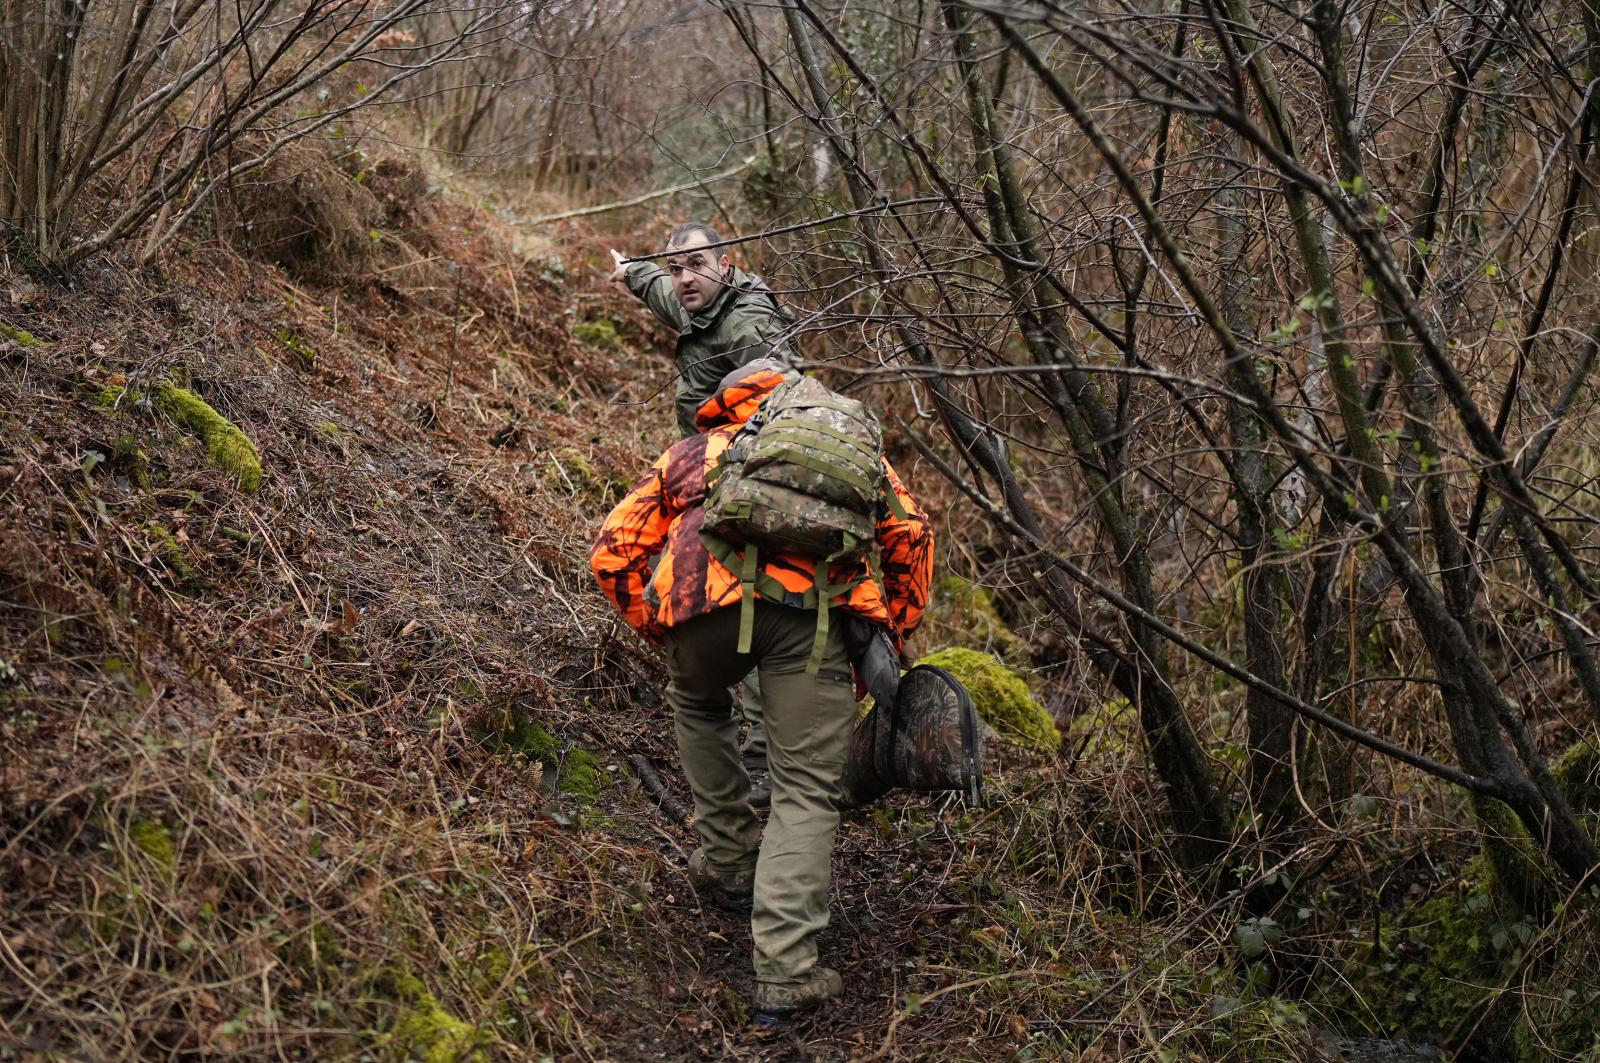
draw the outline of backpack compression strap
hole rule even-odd
[[[898,519],[904,521],[909,520],[910,516],[904,505],[895,491],[885,471],[883,475],[882,491],[888,509]]]
[[[743,654],[750,652],[753,636],[754,602],[756,597],[755,578],[759,570],[757,561],[758,553],[757,547],[752,544],[746,546],[742,564],[741,587],[740,622],[738,642],[736,652]]]
[[[760,569],[757,547],[747,545],[742,552],[732,544],[708,531],[702,531],[700,537],[708,552],[728,570],[739,574],[741,587],[740,626],[736,652],[749,654],[753,640],[754,602],[757,594],[772,601],[782,603],[794,596],[776,579]],[[806,674],[815,674],[819,671],[830,628],[829,606],[833,597],[848,592],[873,576],[868,573],[838,584],[829,583],[831,564],[853,553],[859,544],[851,543],[825,560],[818,561],[812,587],[800,596],[799,608],[818,610],[817,632]]]
[[[826,559],[817,561],[814,578],[818,603],[817,607],[818,617],[815,638],[806,673],[813,675],[818,673],[826,647],[830,626],[830,607],[833,596],[846,593],[870,578],[870,559],[869,573],[839,584],[829,583],[832,564],[856,552],[859,545],[852,537],[846,536],[845,544],[837,551]]]

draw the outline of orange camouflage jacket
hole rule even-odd
[[[743,595],[739,578],[708,552],[700,537],[707,476],[740,427],[784,377],[769,370],[757,370],[718,391],[699,408],[696,419],[699,433],[673,445],[607,517],[590,555],[591,568],[602,590],[627,622],[648,639],[659,642],[665,630],[713,610],[737,604]],[[865,618],[886,624],[899,639],[910,635],[921,621],[928,599],[933,566],[933,540],[929,521],[887,463],[888,480],[909,517],[902,519],[888,512],[876,525],[876,540],[883,586],[869,577],[832,599],[834,604]],[[816,561],[798,554],[760,555],[761,569],[783,587],[792,604],[814,586]],[[835,564],[829,572],[829,583],[838,586],[867,575],[860,559]],[[651,580],[651,557],[664,554]]]

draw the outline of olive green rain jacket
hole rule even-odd
[[[719,384],[728,373],[761,357],[770,357],[790,366],[795,360],[789,343],[776,343],[777,339],[795,320],[760,278],[733,267],[732,278],[712,303],[692,315],[681,304],[666,271],[652,262],[636,262],[628,266],[624,276],[629,290],[647,304],[656,317],[679,333],[675,358],[679,376],[676,397],[676,415],[681,434],[686,438],[697,434],[695,415],[700,406],[717,392]]]

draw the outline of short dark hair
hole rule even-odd
[[[723,238],[718,231],[709,225],[701,222],[686,222],[678,225],[672,230],[669,237],[668,246],[674,247],[679,246],[690,237],[698,235],[703,236],[708,244],[717,244],[722,242]]]

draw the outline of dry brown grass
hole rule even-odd
[[[214,244],[191,244],[158,275],[98,261],[65,290],[4,277],[5,319],[38,335],[43,347],[0,346],[0,1058],[858,1058],[1309,1059],[1304,1012],[1246,984],[1233,942],[1241,903],[1198,897],[1166,863],[1159,801],[1132,730],[1094,684],[1057,676],[1056,694],[1082,716],[1066,759],[1046,763],[996,751],[991,807],[978,812],[907,797],[850,818],[836,860],[835,919],[822,944],[852,985],[847,1002],[776,1041],[748,1033],[748,928],[694,902],[680,871],[691,833],[662,819],[620,769],[627,754],[672,757],[657,660],[615,622],[589,585],[584,557],[596,520],[671,434],[661,400],[641,406],[666,380],[654,327],[597,280],[605,244],[588,232],[565,237],[566,286],[482,211],[418,192],[416,175],[376,163],[372,189],[397,188],[385,226],[424,260],[459,262],[461,291],[421,272],[404,284],[359,258],[290,271]],[[1303,856],[1323,863],[1319,887],[1362,893],[1376,853],[1400,890],[1437,881],[1438,791],[1411,777],[1385,778],[1386,811]],[[179,427],[128,397],[161,378],[188,385],[256,441],[267,473],[259,494],[241,494]],[[1286,987],[1319,979],[1365,908],[1299,925],[1272,958]],[[1238,741],[1237,699],[1199,674],[1178,677],[1219,749]],[[982,532],[926,478],[917,480],[947,535],[982,551]],[[569,322],[616,315],[624,342],[600,352],[573,341]],[[508,723],[537,722],[554,740],[522,730],[528,752],[507,747]],[[595,800],[580,794],[587,767],[598,771]]]
[[[583,750],[627,745],[616,728],[628,685],[653,684],[656,664],[624,644],[582,578],[590,523],[630,459],[592,427],[630,413],[606,409],[605,394],[628,386],[565,336],[561,296],[517,260],[485,261],[496,243],[461,237],[463,306],[374,285],[309,292],[283,275],[214,250],[160,278],[97,266],[74,292],[33,288],[24,312],[45,346],[0,353],[6,427],[0,450],[0,614],[4,760],[2,1041],[108,1059],[195,1054],[404,1057],[433,1050],[561,1053],[584,1043],[584,970],[597,933],[628,926],[654,854],[588,825],[598,806],[565,790]],[[240,426],[261,450],[268,480],[255,498],[239,492],[176,425],[132,400],[146,380],[179,379]],[[537,720],[557,738],[544,764],[495,740],[507,720]],[[523,272],[518,295],[486,278]],[[511,422],[518,440],[489,443]],[[546,398],[565,391],[564,413]]]
[[[665,823],[618,768],[628,752],[671,758],[658,666],[591,593],[583,560],[594,522],[671,430],[656,408],[632,406],[660,386],[660,369],[632,345],[650,331],[616,296],[560,289],[511,256],[483,214],[441,202],[429,236],[462,265],[462,301],[386,287],[366,274],[336,288],[213,248],[193,247],[161,277],[100,263],[72,291],[34,287],[11,315],[45,342],[0,353],[0,626],[1,778],[0,1042],[44,1058],[528,1058],[789,1057],[1004,1057],[1028,1045],[1060,1045],[1061,970],[1100,980],[1148,938],[1107,908],[1131,883],[1164,881],[1160,860],[1105,864],[1099,827],[1071,828],[1078,801],[1037,762],[1011,762],[996,772],[998,807],[983,815],[903,800],[848,825],[839,858],[838,916],[824,943],[856,987],[848,1004],[776,1045],[747,1033],[748,930],[698,907],[679,871],[691,835]],[[180,428],[131,398],[145,382],[171,378],[191,387],[256,441],[267,473],[259,494],[240,493]],[[624,346],[598,353],[572,341],[566,322],[603,310],[624,319]],[[536,721],[556,738],[537,760],[498,741],[508,720]],[[1098,1004],[1106,1030],[1072,1044],[1159,1044]],[[1163,1030],[1192,1007],[1158,984],[1141,1020]],[[601,781],[594,803],[571,791],[591,753]],[[601,246],[567,245],[574,263]]]

